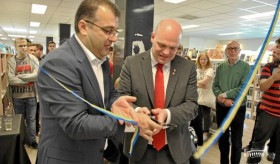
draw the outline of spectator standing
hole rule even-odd
[[[36,57],[27,53],[27,43],[26,39],[22,38],[16,38],[14,44],[16,49],[18,53],[16,55],[9,59],[8,64],[8,73],[9,83],[11,87],[13,104],[14,106],[14,110],[16,114],[22,114],[24,119],[26,119],[27,126],[27,130],[30,138],[27,144],[36,149],[39,147],[36,141],[36,131],[35,127],[36,121],[35,122],[36,108],[35,80],[36,82],[38,67],[33,63],[35,62],[39,64]]]
[[[239,54],[241,50],[240,45],[237,41],[232,41],[227,44],[225,51],[228,59],[224,62],[219,65],[216,70],[216,74],[212,88],[214,93],[217,98],[216,107],[216,113],[217,123],[219,127],[226,116],[238,95],[249,74],[250,70],[249,64],[239,59]],[[231,164],[239,164],[241,157],[242,142],[243,130],[243,126],[245,118],[246,104],[246,97],[242,102],[234,118],[229,127],[221,137],[219,140],[220,160],[220,164],[229,164],[229,160],[230,146],[229,139],[231,139]],[[231,133],[228,132],[230,127]]]

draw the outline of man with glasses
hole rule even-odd
[[[120,97],[114,88],[110,75],[110,70],[108,61],[106,58],[112,43],[117,41],[117,37],[118,19],[120,15],[119,9],[109,0],[83,0],[78,8],[75,18],[75,33],[71,38],[45,58],[41,63],[42,68],[73,92],[89,102],[112,112],[134,119],[140,127],[140,134],[150,141],[152,138],[146,134],[150,135],[158,132],[163,127],[153,122],[146,114],[136,114],[130,103],[136,101],[136,97],[126,96]],[[106,139],[115,136],[119,133],[123,133],[124,129],[123,122],[110,117],[92,108],[83,101],[67,91],[59,85],[55,81],[42,71],[38,72],[38,85],[41,113],[41,131],[38,154],[38,163],[43,164],[60,164],[64,163],[87,164],[103,164],[103,155]]]
[[[36,101],[35,86],[35,82],[37,78],[37,73],[38,69],[36,64],[40,64],[39,63],[36,57],[27,53],[27,42],[25,38],[16,38],[14,44],[17,51],[16,55],[9,59],[8,64],[8,75],[9,83],[11,87],[12,97],[14,108],[15,114],[22,114],[24,119],[26,119],[27,126],[27,130],[30,138],[28,140],[27,144],[36,149],[39,147],[36,141],[35,117],[36,113],[36,107],[37,103]]]
[[[232,41],[227,44],[225,51],[227,56],[227,61],[223,62],[217,67],[213,85],[212,89],[214,93],[217,98],[216,105],[216,113],[217,123],[219,127],[220,127],[224,119],[228,113],[231,107],[234,103],[239,93],[249,74],[250,70],[249,64],[239,59],[239,54],[241,50],[240,45],[237,41]],[[242,102],[232,122],[226,131],[219,140],[220,158],[220,164],[230,164],[229,159],[230,145],[229,140],[231,137],[231,164],[240,164],[242,145],[243,125],[245,118],[246,104],[246,97]],[[231,133],[229,132],[229,128],[230,128]]]

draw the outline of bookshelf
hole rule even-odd
[[[7,74],[8,68],[7,61],[9,60],[11,56],[10,54],[2,53],[1,52],[0,67],[0,76],[1,74],[0,83],[0,90],[1,96],[0,111],[0,115],[2,115],[4,114],[4,110],[8,105],[8,94],[7,92],[9,83],[8,82],[8,72]]]

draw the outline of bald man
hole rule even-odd
[[[250,70],[249,64],[239,59],[239,54],[241,50],[240,45],[237,41],[232,41],[227,44],[225,51],[228,58],[228,60],[222,63],[218,66],[216,70],[216,74],[212,88],[214,93],[217,98],[216,105],[216,113],[217,123],[219,128],[227,114],[241,90],[241,89],[247,78],[249,74]],[[231,164],[238,164],[240,163],[242,144],[243,129],[243,125],[245,117],[246,105],[246,96],[241,104],[235,117],[230,125],[231,131]],[[219,140],[220,158],[220,164],[229,164],[229,154],[230,150],[229,135],[229,130],[226,131]]]
[[[137,112],[147,114],[153,116],[161,123],[175,124],[178,127],[168,127],[157,134],[153,136],[153,141],[149,142],[141,137],[138,138],[134,148],[133,154],[130,158],[130,163],[135,164],[153,164],[157,163],[164,164],[188,164],[192,152],[190,134],[188,128],[188,122],[197,117],[197,103],[196,68],[194,63],[176,54],[182,35],[182,29],[179,23],[171,19],[165,19],[160,22],[155,31],[153,31],[151,36],[152,48],[145,52],[138,55],[127,57],[121,71],[118,90],[121,94],[134,96],[138,99],[133,105],[137,107],[147,107],[145,108],[136,108]],[[124,145],[130,145],[131,133],[126,133]],[[125,152],[129,157],[127,149],[125,146]],[[158,90],[159,86],[163,87]]]

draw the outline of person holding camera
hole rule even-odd
[[[272,136],[275,131],[276,133],[276,138],[280,139],[280,103],[279,99],[280,93],[280,69],[279,65],[280,53],[280,38],[278,38],[275,43],[276,43],[276,49],[273,50],[277,53],[273,56],[278,59],[276,59],[272,62],[267,64],[262,68],[260,80],[260,90],[264,92],[261,99],[261,103],[259,108],[260,110],[257,118],[255,127],[253,135],[254,135],[252,146],[249,157],[247,159],[247,164],[255,163],[259,163],[261,160],[261,153],[255,153],[258,152],[262,152],[262,151],[267,140]],[[273,164],[280,164],[280,144],[279,139],[276,143],[276,155]]]

